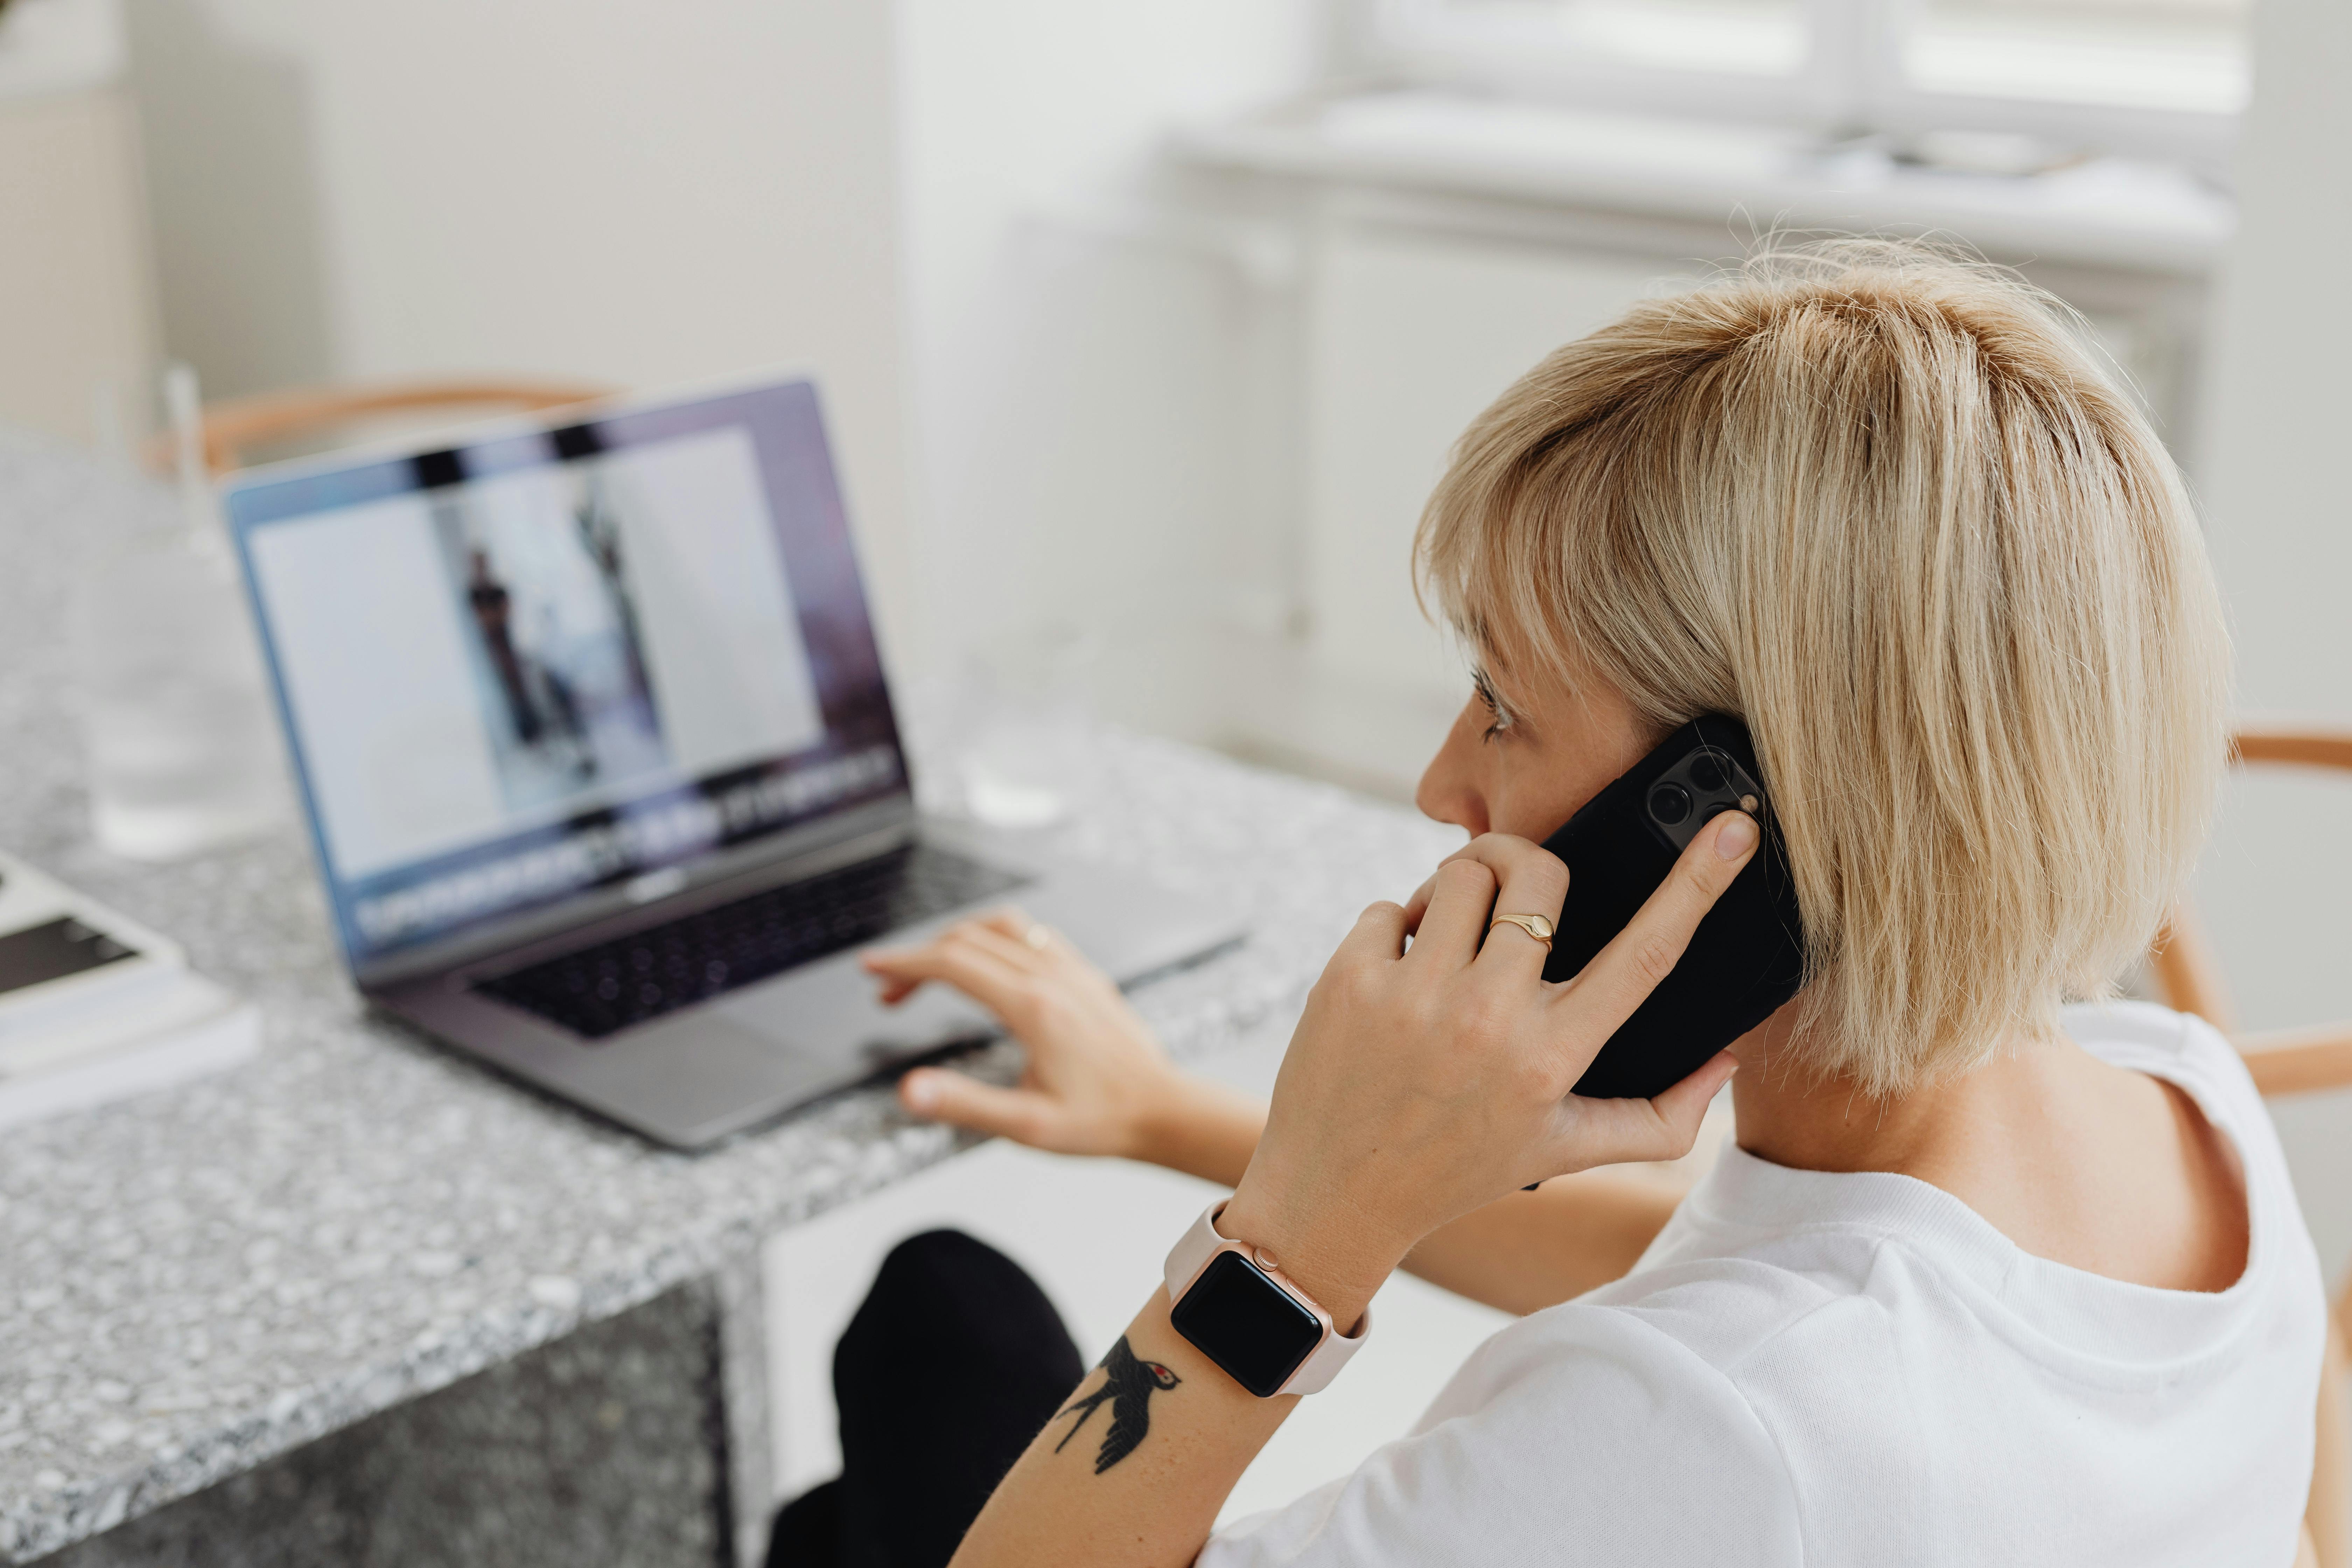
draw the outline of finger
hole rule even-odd
[[[1435,889],[1436,879],[1434,874],[1425,880],[1403,904],[1405,926],[1409,934],[1417,932]]]
[[[1486,835],[1473,843],[1468,851],[1496,874],[1498,889],[1478,951],[1477,963],[1506,974],[1540,975],[1550,952],[1549,942],[1514,922],[1496,923],[1496,916],[1514,915],[1539,917],[1549,925],[1557,925],[1570,880],[1567,867],[1557,856],[1526,839],[1506,835]]]
[[[926,982],[942,981],[975,1000],[1010,1026],[1031,991],[1033,977],[1000,960],[972,942],[944,939],[919,948],[890,952],[878,952],[866,954],[866,966],[890,984],[903,984],[909,992]]]
[[[951,930],[943,940],[968,942],[1014,970],[1039,974],[1055,966],[1052,952],[1027,941],[1025,932],[1045,929],[1031,921],[1014,927],[1010,921],[1001,924],[992,918],[965,922]]]
[[[1052,930],[1017,907],[1010,906],[989,912],[969,925],[992,932],[1017,945],[1025,962],[1043,967],[1071,954],[1067,942],[1060,941]]]
[[[926,946],[962,941],[979,942],[1016,968],[1030,970],[1043,968],[1048,958],[1052,942],[1036,941],[1032,933],[1045,933],[1047,929],[1016,908],[1009,907],[961,920],[939,931]],[[873,949],[877,953],[911,952],[919,949]]]
[[[1739,1062],[1727,1048],[1717,1054],[1682,1080],[1651,1100],[1659,1119],[1681,1139],[1680,1147],[1669,1158],[1677,1158],[1689,1151],[1708,1108],[1721,1089],[1738,1073]]]
[[[1403,954],[1406,931],[1403,908],[1392,902],[1381,901],[1366,907],[1335,952],[1333,963],[1347,959],[1394,961]]]
[[[1417,960],[1442,963],[1448,971],[1465,966],[1475,957],[1485,933],[1498,884],[1494,869],[1476,858],[1454,858],[1442,864],[1433,879],[1433,889],[1414,937],[1412,955]]]
[[[896,1006],[920,988],[924,980],[905,975],[900,970],[907,954],[896,950],[874,950],[858,955],[859,966],[878,980],[877,998],[885,1006]]]
[[[1474,865],[1484,868],[1493,879],[1494,891],[1486,907],[1477,912],[1475,925],[1455,929],[1449,911],[1442,926],[1446,939],[1465,942],[1460,960],[1479,959],[1489,968],[1517,973],[1539,974],[1549,952],[1548,942],[1512,922],[1496,924],[1496,918],[1505,914],[1534,916],[1556,924],[1570,879],[1564,863],[1547,850],[1519,837],[1497,833],[1483,835],[1440,866],[1440,879],[1447,878],[1454,866]]]
[[[910,965],[921,967],[927,955],[963,947],[983,952],[1007,967],[1019,972],[1035,972],[1043,967],[1037,949],[1007,934],[992,917],[980,917],[960,921],[941,931],[929,942],[911,948],[884,948],[869,950],[859,957],[862,966],[877,974],[908,974]],[[931,978],[926,971],[919,978]]]
[[[1731,811],[1719,815],[1692,840],[1663,883],[1651,894],[1628,925],[1592,960],[1572,987],[1563,989],[1552,1005],[1575,1010],[1586,1037],[1585,1049],[1594,1052],[1675,968],[1702,919],[1753,857],[1759,838],[1756,822],[1742,812]]]
[[[944,1068],[918,1068],[900,1078],[898,1094],[902,1104],[914,1116],[1034,1144],[1043,1139],[1053,1113],[1052,1102],[1036,1091],[1002,1088]]]
[[[1738,1060],[1727,1050],[1719,1052],[1673,1087],[1652,1099],[1591,1100],[1572,1097],[1563,1104],[1561,1141],[1554,1160],[1560,1169],[1588,1168],[1597,1163],[1654,1162],[1678,1159],[1691,1151],[1709,1105],[1738,1069]]]

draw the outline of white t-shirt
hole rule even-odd
[[[2105,1060],[2179,1084],[2238,1149],[2250,1205],[2251,1252],[2242,1279],[2219,1294],[2170,1291],[2122,1282],[2027,1255],[1951,1194],[1905,1175],[1792,1171],[1730,1147],[1625,1279],[1503,1329],[1473,1355],[1410,1435],[1383,1447],[1351,1476],[1217,1534],[1198,1559],[1201,1568],[1259,1565],[1809,1564],[1884,1568],[1886,1564],[2284,1567],[2292,1561],[2311,1471],[2325,1307],[2319,1271],[2274,1132],[2236,1051],[2203,1023],[2145,1005],[2071,1008],[2068,1033]]]

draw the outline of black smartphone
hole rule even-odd
[[[1556,983],[1574,977],[1626,926],[1706,822],[1727,809],[1746,809],[1761,826],[1760,849],[1702,921],[1676,968],[1611,1037],[1573,1089],[1591,1098],[1652,1097],[1676,1083],[1795,995],[1803,977],[1802,926],[1783,844],[1748,732],[1739,719],[1711,714],[1685,725],[1593,798],[1544,845],[1570,869],[1570,884],[1544,974]]]

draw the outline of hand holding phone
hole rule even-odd
[[[1795,996],[1804,976],[1802,926],[1783,844],[1748,730],[1738,718],[1710,714],[1684,726],[1589,802],[1543,846],[1567,864],[1571,878],[1544,978],[1559,983],[1576,976],[1630,921],[1705,824],[1727,809],[1744,809],[1759,823],[1762,847],[1701,922],[1675,970],[1613,1034],[1574,1088],[1587,1098],[1650,1098],[1674,1085]]]

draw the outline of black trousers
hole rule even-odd
[[[784,1506],[773,1523],[767,1568],[943,1568],[996,1485],[1077,1384],[1085,1369],[1068,1332],[1039,1287],[1010,1258],[960,1231],[938,1230],[911,1237],[892,1250],[835,1350],[834,1370],[843,1474]]]

